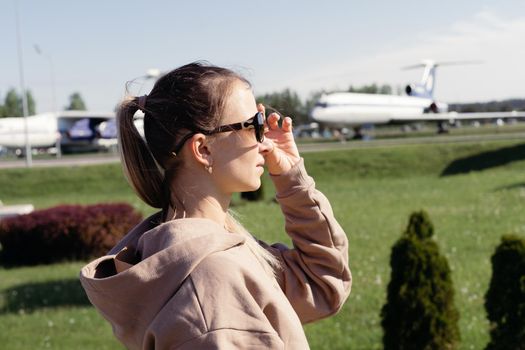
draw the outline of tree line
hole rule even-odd
[[[295,125],[309,122],[308,114],[322,94],[332,92],[332,91],[321,90],[311,93],[307,99],[303,101],[296,92],[288,88],[281,91],[260,95],[256,97],[257,102],[263,103],[268,108],[268,112],[275,111],[285,116],[293,117]],[[3,103],[0,95],[0,118],[7,117],[19,117],[23,116],[22,101],[22,97],[15,88],[10,88],[3,99]],[[365,85],[358,87],[350,86],[347,92],[355,92],[379,94],[390,94],[392,91],[392,87],[388,85],[378,85],[374,83],[373,84]],[[80,93],[76,92],[70,95],[68,105],[63,108],[65,110],[87,110],[86,105]],[[28,114],[32,115],[36,114],[36,104],[30,90],[26,90],[26,94],[28,103]]]
[[[472,103],[459,103],[449,104],[449,110],[452,111],[467,113],[465,112],[490,112],[513,111],[521,111],[525,110],[525,99],[506,99],[508,100],[496,101],[482,102]]]
[[[10,87],[4,98],[2,103],[0,97],[0,118],[13,117],[23,117],[23,103],[22,94],[18,93],[16,89]],[[86,105],[79,92],[75,92],[69,96],[69,103],[62,109],[67,110],[87,110]],[[26,95],[28,110],[28,115],[32,115],[36,114],[36,103],[30,90],[26,90]]]
[[[309,122],[309,112],[314,106],[316,102],[323,93],[329,93],[334,91],[321,90],[313,92],[303,101],[296,92],[291,89],[287,88],[281,91],[260,95],[256,97],[257,102],[263,103],[268,108],[268,112],[275,111],[285,116],[289,116],[293,118],[296,125]],[[459,103],[449,104],[449,111],[466,112],[487,112],[525,110],[525,99],[507,99],[509,100],[472,103]],[[0,118],[5,117],[19,117],[23,116],[22,107],[22,96],[14,88],[10,88],[4,98],[2,104],[0,95]],[[349,86],[347,92],[375,94],[392,94],[394,90],[393,87],[387,84],[379,84],[373,83],[360,86]],[[79,92],[75,92],[69,96],[69,101],[68,105],[64,106],[63,110],[86,110],[87,108],[85,103]],[[36,113],[36,104],[31,92],[27,89],[26,93],[28,104],[28,112],[31,116]],[[401,94],[400,90],[396,88],[396,94]]]

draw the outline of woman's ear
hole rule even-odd
[[[209,144],[210,139],[201,133],[196,133],[190,140],[191,145],[190,149],[194,159],[205,167],[208,166],[212,166],[212,158],[210,149]]]

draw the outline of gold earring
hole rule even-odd
[[[207,165],[206,164],[205,169],[209,174],[212,174],[213,171],[212,166]]]

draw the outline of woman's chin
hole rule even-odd
[[[246,188],[240,192],[250,192],[258,190],[261,186],[261,182],[260,178],[257,178],[257,181],[255,181],[252,183],[244,187]]]

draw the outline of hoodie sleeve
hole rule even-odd
[[[278,279],[281,287],[300,319],[302,323],[308,323],[328,316],[337,312],[341,307],[350,292],[351,284],[351,275],[348,263],[348,241],[345,233],[334,217],[330,204],[325,196],[315,188],[315,184],[312,178],[308,176],[304,167],[304,162],[302,158],[294,167],[284,174],[271,177],[276,189],[276,196],[285,217],[285,227],[287,234],[291,237],[294,247],[291,249],[280,243],[271,246],[261,243],[282,261],[282,270]]]

